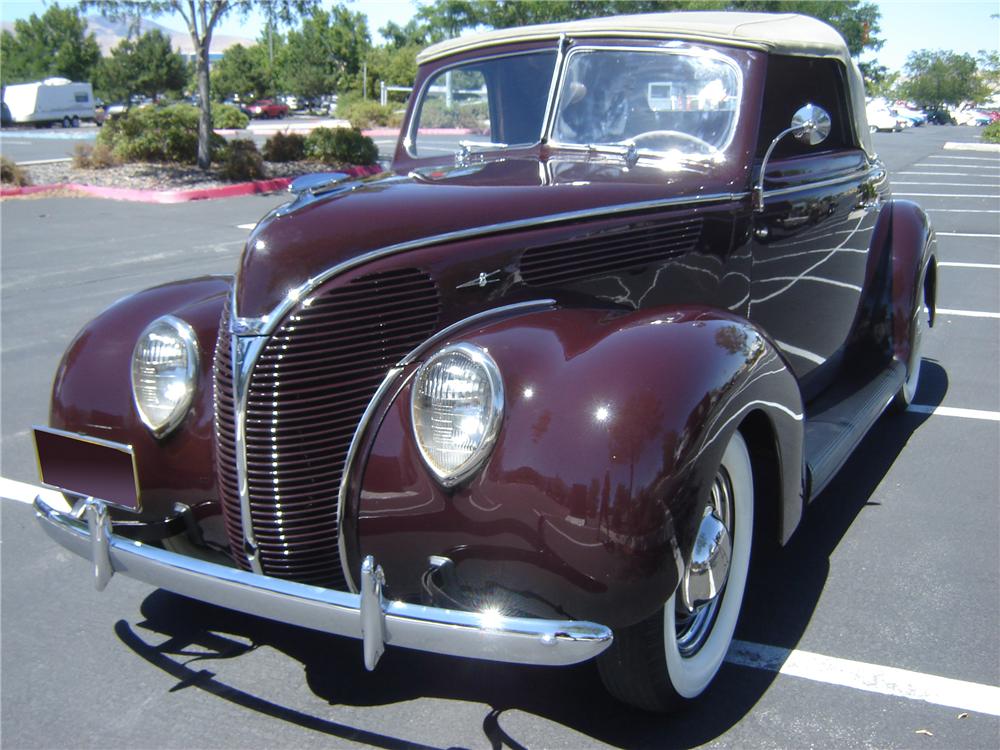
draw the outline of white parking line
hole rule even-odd
[[[938,182],[918,181],[914,182],[898,181],[894,181],[892,185],[939,186],[983,187],[996,187],[1000,186],[1000,182],[988,183],[974,183],[952,182]]]
[[[984,156],[977,157],[965,156],[961,156],[944,154],[942,155],[930,155],[925,158],[934,159],[946,159],[961,160],[984,161],[1000,164],[1000,159]]]
[[[70,508],[63,495],[59,492],[3,477],[0,477],[0,497],[27,504],[33,503],[35,497],[40,495],[53,508],[61,511],[68,512]]]
[[[941,406],[934,406],[919,404],[911,404],[907,409],[912,412],[937,416],[943,416],[990,421],[1000,421],[1000,412],[994,411],[980,410]]]
[[[961,262],[939,262],[937,267],[951,267],[968,268],[991,269],[1000,270],[1000,264],[975,263]]]
[[[967,173],[959,172],[938,172],[916,171],[903,171],[894,173],[897,175],[916,176],[916,175],[937,176],[963,176],[967,177],[978,176]],[[892,184],[900,184],[895,182]]]
[[[249,223],[245,224],[236,225],[238,229],[246,230],[250,230],[256,227],[258,225],[255,223]]]
[[[961,198],[965,199],[972,198],[992,198],[1000,200],[1000,194],[941,194],[933,193],[929,194],[925,193],[893,193],[897,197],[926,197],[949,198]]]
[[[982,169],[996,171],[998,170],[998,166],[992,166],[975,164],[957,163],[927,163],[922,162],[911,165],[915,167],[936,168],[943,168]]]
[[[1000,238],[1000,234],[967,233],[947,232],[936,232],[937,236],[964,237],[993,238]]]
[[[1000,715],[1000,687],[935,676],[913,671],[827,656],[797,649],[792,650],[737,640],[733,642],[726,659],[730,663],[879,694],[921,701],[943,706],[996,716]]]
[[[936,308],[936,313],[944,315],[948,315],[964,317],[988,318],[995,319],[1000,319],[1000,313],[995,312],[979,311],[959,310],[943,308]]]
[[[931,208],[926,208],[927,212],[946,213],[1000,213],[1000,210],[994,209],[953,209]]]

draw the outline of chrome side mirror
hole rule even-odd
[[[785,136],[792,134],[798,140],[810,146],[814,146],[823,142],[830,135],[832,124],[830,116],[823,108],[810,103],[805,105],[796,111],[792,118],[791,126],[777,135],[770,144],[765,154],[760,171],[758,181],[753,190],[753,205],[755,213],[764,211],[763,186],[767,164],[776,146]]]

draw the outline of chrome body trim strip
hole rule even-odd
[[[788,187],[768,190],[764,190],[762,195],[765,198],[781,196],[818,188],[834,186],[840,184],[862,180],[868,178],[872,172],[882,172],[874,166],[870,166],[864,170],[856,172],[850,175],[830,179],[804,183]]]
[[[556,60],[547,99],[545,112],[543,116],[541,142],[547,143],[551,134],[552,122],[555,112],[555,100],[561,84],[566,51],[569,41],[567,34],[561,34],[558,40]]]
[[[366,586],[360,595],[264,576],[174,553],[110,533],[110,522],[103,502],[90,498],[80,503],[72,514],[54,510],[39,496],[33,504],[43,530],[59,545],[94,564],[96,586],[105,585],[115,572],[205,602],[296,626],[363,640],[366,665],[374,668],[382,643],[429,652],[504,662],[555,666],[574,664],[593,658],[610,646],[613,632],[604,625],[582,621],[508,617],[491,612],[472,612],[387,601],[380,595],[385,576],[372,558],[366,558],[362,571]]]
[[[429,338],[404,357],[396,366],[400,368],[406,367],[439,343],[445,343],[450,336],[462,329],[484,320],[519,312],[556,306],[556,299],[540,299],[496,307],[476,313],[448,326]]]
[[[257,550],[251,515],[246,450],[246,417],[250,378],[255,364],[267,341],[267,336],[245,336],[231,335],[231,349],[235,410],[235,439],[236,467],[245,553],[252,570],[259,575],[263,573]]]
[[[338,496],[337,519],[338,547],[342,571],[349,590],[355,594],[360,590],[352,574],[347,555],[344,516],[347,503],[348,488],[353,477],[352,470],[362,437],[382,400],[403,369],[397,366],[388,371],[366,409],[354,432],[345,460]]]
[[[270,335],[288,311],[317,287],[335,276],[362,265],[396,254],[437,244],[444,244],[502,232],[507,232],[576,221],[597,217],[619,215],[678,206],[691,206],[743,200],[750,196],[746,191],[692,196],[682,196],[571,211],[458,230],[399,243],[364,253],[330,268],[308,279],[300,285],[288,291],[284,299],[269,313],[259,318],[237,317],[234,298],[234,318],[240,322],[240,330],[253,331],[255,335]],[[234,335],[247,335],[234,328]]]

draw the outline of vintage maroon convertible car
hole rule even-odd
[[[828,26],[803,16],[687,13],[614,18],[499,31],[445,42],[425,50],[391,172],[356,183],[328,173],[296,181],[293,200],[269,214],[251,234],[235,278],[204,277],[150,289],[119,302],[86,327],[68,350],[55,379],[50,427],[36,430],[43,480],[76,501],[70,514],[35,502],[43,526],[56,541],[91,561],[98,589],[117,571],[200,600],[318,630],[363,639],[365,664],[373,669],[385,644],[475,658],[555,666],[596,658],[608,688],[623,700],[651,709],[668,709],[700,694],[715,676],[733,637],[755,539],[782,542],[889,403],[909,404],[920,372],[920,332],[935,310],[935,242],[927,218],[915,204],[891,199],[886,172],[871,147],[861,80],[840,37]]]

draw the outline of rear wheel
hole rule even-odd
[[[613,644],[598,660],[599,671],[608,690],[620,700],[646,710],[660,712],[675,710],[701,694],[709,685],[721,666],[732,640],[739,614],[748,575],[753,534],[754,505],[752,467],[746,443],[737,431],[730,440],[717,471],[693,550],[679,586],[661,610],[646,620],[616,632]]]
[[[71,121],[71,126],[74,128],[78,128],[80,125],[80,119],[79,117],[74,115]]]
[[[69,117],[70,116],[65,116],[62,120],[61,124],[63,128],[70,128],[71,126],[71,121]]]

